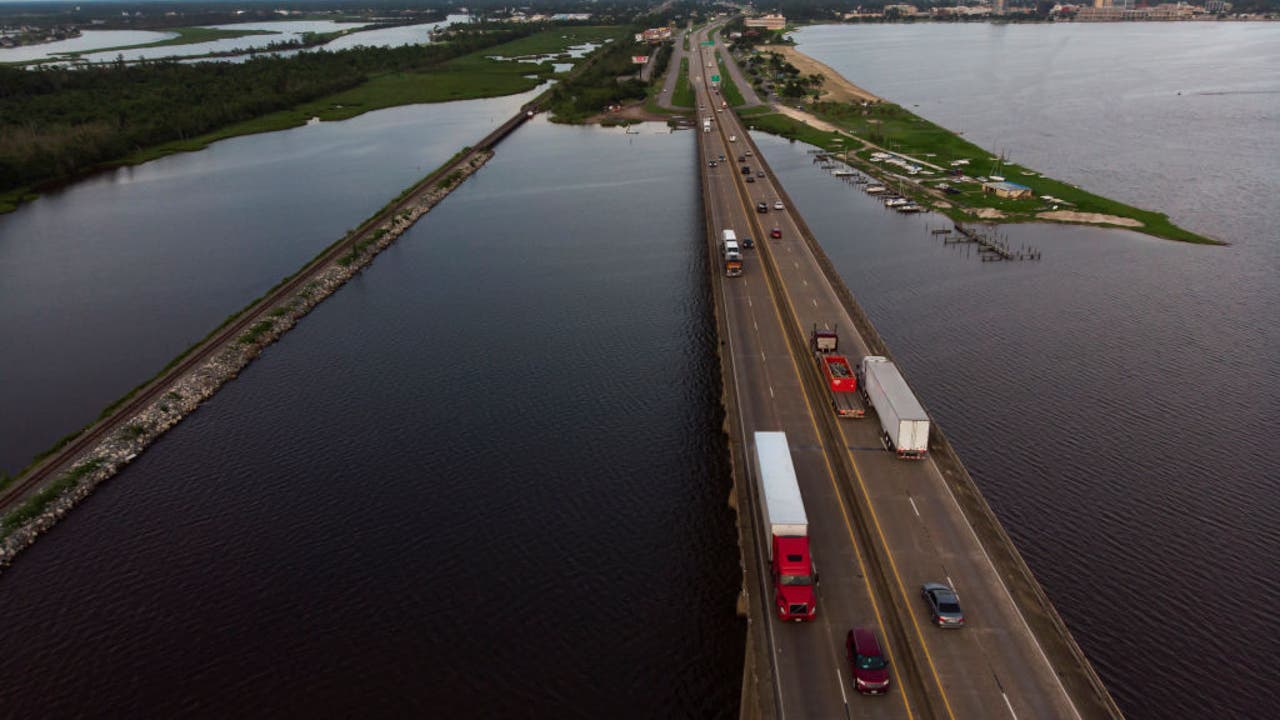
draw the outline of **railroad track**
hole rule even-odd
[[[31,467],[0,495],[0,516],[6,515],[34,490],[59,475],[105,438],[118,431],[122,425],[161,396],[175,381],[203,363],[231,342],[235,341],[269,310],[290,297],[319,273],[368,237],[371,231],[416,201],[422,193],[470,161],[476,153],[489,150],[539,110],[536,100],[520,108],[520,113],[509,119],[482,139],[479,143],[423,178],[404,193],[404,197],[362,223],[347,237],[335,243],[259,300],[240,312],[235,318],[191,350],[169,369],[143,386],[108,415],[92,424],[67,444]]]

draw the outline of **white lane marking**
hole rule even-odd
[[[913,498],[909,497],[909,501],[914,511],[918,518],[921,517],[918,508],[915,503]]]
[[[982,552],[987,562],[989,568],[996,577],[1017,617],[1021,621],[1027,637],[1031,638],[1032,642],[1044,663],[1049,675],[1054,678],[1074,717],[1078,720],[1082,720],[1082,716],[1065,687],[1060,676],[1054,669],[1038,639],[1032,631],[1022,611],[1014,600],[1012,594],[1003,578],[996,569],[994,563],[971,523],[967,519],[951,486],[939,476],[939,480],[952,500],[957,512],[963,520],[962,524],[969,530],[975,544]]]
[[[818,303],[817,303],[816,299],[811,299],[811,301],[815,308],[818,307]]]
[[[793,261],[793,265],[795,269],[798,269],[799,267],[798,261]]]
[[[1007,695],[1002,692],[1002,696],[1005,702],[1010,714],[1014,720],[1017,720],[1017,715]]]
[[[837,681],[841,691],[843,703],[847,706],[848,704],[848,700],[843,681],[843,676],[838,666],[835,670],[837,677]]]
[[[802,280],[802,284],[805,286],[807,286],[808,285],[807,280]]]
[[[747,299],[748,305],[750,307],[752,307],[752,302],[750,297],[748,295]]]
[[[759,332],[758,324],[757,322],[753,320],[753,326],[757,333]]]
[[[771,399],[775,398],[774,390],[771,385],[770,387],[769,385],[769,391],[771,398]]]
[[[946,577],[948,586],[954,591],[956,592],[956,586],[948,574]]]
[[[762,362],[766,362],[766,357],[764,351],[761,351],[761,354]]]

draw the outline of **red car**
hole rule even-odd
[[[780,228],[776,227],[771,230],[770,236],[773,238],[778,239],[782,237],[782,234]]]
[[[858,692],[865,694],[886,694],[890,685],[888,662],[883,655],[874,632],[867,628],[855,628],[848,631],[846,642],[846,651],[855,688]]]

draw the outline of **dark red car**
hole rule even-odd
[[[771,237],[777,239],[782,237],[782,234],[780,228],[776,227],[771,230]]]
[[[890,685],[888,662],[882,652],[874,631],[867,628],[854,628],[848,632],[846,640],[846,651],[855,688],[858,692],[865,694],[886,694]]]

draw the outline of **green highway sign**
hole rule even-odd
[[[712,75],[711,77],[711,81],[714,82],[720,82],[720,76],[718,75]]]

